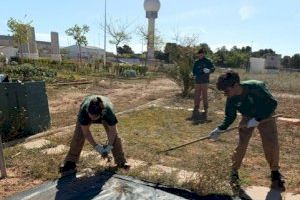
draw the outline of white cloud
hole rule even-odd
[[[255,14],[255,10],[254,6],[247,4],[245,4],[241,6],[239,10],[239,13],[241,20],[246,20],[250,18]]]

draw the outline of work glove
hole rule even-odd
[[[208,73],[210,72],[210,69],[206,68],[203,68],[203,72],[207,74]]]
[[[250,128],[258,126],[259,122],[254,118],[251,118],[247,123],[247,128]]]
[[[210,133],[209,138],[210,139],[214,139],[215,140],[225,131],[223,131],[218,128],[216,128]]]
[[[104,149],[103,145],[99,144],[98,144],[94,147],[96,151],[100,154],[102,154],[103,149]]]
[[[112,149],[113,149],[113,146],[111,145],[105,145],[102,151],[102,154],[109,154]]]
[[[107,157],[110,152],[113,148],[114,147],[110,145],[106,145],[104,146],[100,144],[98,144],[94,147],[96,151],[100,154],[101,154],[102,157]]]

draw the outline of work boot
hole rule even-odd
[[[129,170],[131,166],[127,163],[123,163],[121,164],[117,164],[117,168],[123,169],[127,171]]]
[[[191,119],[194,121],[200,120],[201,116],[199,110],[194,109],[192,113],[192,115]]]
[[[238,171],[233,171],[231,172],[230,181],[230,185],[231,185],[234,196],[239,196],[240,191],[241,189],[240,184],[240,180],[239,176]]]
[[[282,189],[280,190],[285,191],[285,185],[284,187],[285,182],[284,177],[277,169],[276,171],[272,171],[271,174],[271,182],[272,180],[271,188],[278,189]]]
[[[75,173],[77,172],[76,167],[76,163],[71,161],[65,161],[67,162],[63,165],[65,166],[60,167],[59,171],[62,175],[63,176],[64,176]]]
[[[208,114],[208,110],[204,110],[203,115],[203,119],[206,120],[207,120]]]

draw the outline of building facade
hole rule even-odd
[[[6,51],[3,50],[3,54],[8,58],[16,56],[22,56],[20,55],[21,53],[24,57],[37,59],[38,58],[47,58],[60,61],[61,57],[59,47],[59,40],[58,33],[56,32],[51,32],[51,42],[41,41],[36,41],[34,27],[32,27],[29,31],[30,36],[28,41],[26,44],[22,44],[21,46],[15,42],[13,36],[5,35],[0,35],[0,51],[1,53],[1,49],[5,49]],[[7,54],[7,49],[13,49],[11,48],[17,49],[16,53],[10,53],[15,51],[10,51],[9,50],[10,54]]]
[[[81,55],[82,59],[103,59],[105,53],[104,49],[98,48],[99,47],[89,46],[82,46],[81,49]],[[67,57],[70,58],[78,58],[80,57],[80,53],[79,48],[77,45],[74,45],[63,48],[65,49],[67,53]]]

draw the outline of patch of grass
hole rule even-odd
[[[7,167],[13,167],[17,169],[26,177],[29,177],[35,179],[40,179],[44,180],[58,178],[58,167],[60,164],[61,159],[61,155],[46,155],[41,153],[39,149],[28,150],[21,147],[15,147],[11,148],[5,149],[5,156]]]
[[[136,111],[118,116],[119,121],[118,126],[119,133],[123,141],[124,152],[128,158],[145,161],[147,165],[131,170],[128,175],[135,176],[144,180],[152,181],[175,186],[181,186],[196,191],[200,194],[207,194],[211,193],[226,194],[230,193],[230,189],[228,183],[231,161],[231,155],[236,145],[238,137],[236,131],[227,133],[221,136],[219,140],[214,142],[209,140],[202,141],[170,152],[167,154],[157,154],[158,151],[165,150],[200,138],[207,135],[223,120],[223,116],[210,112],[209,117],[213,122],[195,125],[186,120],[192,113],[186,109],[177,109],[157,107],[152,107],[142,110]],[[44,180],[58,178],[58,168],[63,161],[65,154],[46,156],[37,150],[26,150],[18,146],[5,149],[5,155],[8,167],[14,167],[23,173],[25,177]],[[289,191],[299,192],[299,183],[300,159],[298,154],[300,151],[300,143],[299,128],[287,125],[280,122],[278,124],[280,147],[281,145],[281,164],[283,174],[287,176],[287,187]],[[243,185],[256,185],[269,186],[270,182],[269,177],[269,169],[264,157],[259,134],[255,131],[251,141],[240,172]],[[158,174],[154,175],[149,172],[150,167],[158,164],[165,166],[198,173],[199,175],[197,181],[190,181],[188,180],[183,183],[178,183],[177,178],[174,173],[162,174]],[[104,167],[98,164],[99,160],[92,156],[80,159],[79,165],[79,170],[87,167],[100,171],[104,170]],[[96,141],[104,143],[107,139],[102,125],[92,125],[92,131],[95,136]],[[69,145],[72,133],[64,136],[52,136],[48,138],[52,144],[60,144]],[[175,105],[179,107],[188,107],[191,102],[190,98],[178,100],[168,101],[175,103],[167,105]],[[216,110],[220,109],[214,104],[224,105],[224,98],[211,103],[211,110]],[[92,147],[86,142],[84,148],[87,151],[93,151]],[[237,125],[238,118],[233,126]]]

